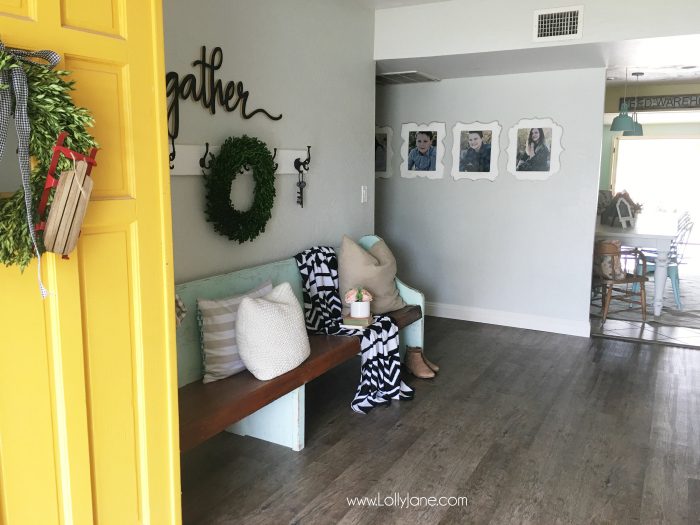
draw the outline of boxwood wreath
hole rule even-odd
[[[275,169],[272,154],[264,143],[256,138],[244,135],[240,137],[230,137],[225,140],[217,155],[213,156],[208,173],[205,173],[204,179],[206,191],[206,220],[214,224],[214,229],[221,234],[240,243],[254,239],[263,231],[270,217],[275,195],[274,178]],[[235,210],[230,199],[232,183],[236,176],[252,168],[255,185],[252,207],[246,211]]]
[[[50,69],[40,64],[33,64],[17,60],[7,52],[0,52],[0,70],[22,67],[27,75],[28,95],[27,108],[31,129],[29,147],[29,153],[32,159],[32,171],[30,181],[33,199],[34,222],[38,224],[37,210],[57,137],[62,130],[69,134],[64,142],[65,146],[77,152],[87,154],[92,147],[97,147],[97,143],[86,130],[93,125],[93,119],[86,108],[76,107],[70,96],[74,83],[64,79],[70,72]],[[20,189],[8,198],[0,198],[0,261],[6,266],[18,265],[23,270],[36,255],[27,226],[23,191]],[[70,168],[72,163],[70,159],[60,158],[57,168],[57,174]],[[45,252],[40,234],[37,238],[40,252]],[[17,180],[19,185],[21,174],[17,168]],[[9,87],[0,85],[1,90]]]

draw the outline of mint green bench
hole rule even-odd
[[[217,299],[245,292],[268,280],[275,285],[285,282],[290,283],[299,301],[303,304],[301,279],[294,258],[176,285],[176,291],[189,312],[177,330],[178,383],[179,389],[180,445],[181,453],[186,451],[224,430],[241,435],[247,435],[286,446],[298,451],[304,448],[305,400],[305,384],[331,368],[355,356],[360,350],[358,338],[320,335],[310,335],[311,356],[297,368],[270,381],[259,381],[246,371],[216,382],[204,384],[200,381],[203,376],[199,329],[197,321],[197,298]],[[400,340],[402,356],[406,346],[423,346],[423,327],[424,295],[396,279],[399,293],[409,306],[390,314],[400,327]],[[367,249],[379,239],[374,236],[365,236],[358,242]]]

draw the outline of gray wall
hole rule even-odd
[[[318,244],[338,245],[344,232],[355,237],[373,232],[374,186],[373,144],[375,99],[373,51],[374,12],[365,6],[343,0],[255,0],[191,2],[183,0],[164,0],[164,17],[166,69],[183,75],[195,71],[190,64],[199,57],[200,45],[223,48],[223,65],[216,75],[224,81],[242,81],[251,94],[247,110],[260,107],[285,116],[276,123],[258,115],[246,121],[237,114],[219,110],[212,116],[194,101],[181,101],[179,144],[221,144],[226,137],[245,134],[262,139],[270,148],[301,149],[311,144],[312,160],[303,210],[296,203],[296,175],[277,175],[275,204],[266,231],[255,240],[241,245],[215,233],[211,224],[205,221],[202,177],[171,177],[172,193],[175,279],[180,282],[289,257],[305,248]],[[234,182],[234,205],[244,206],[252,186],[243,180]],[[360,185],[369,185],[369,203],[360,204]]]
[[[445,176],[442,180],[406,179],[399,176],[400,154],[395,152],[391,179],[377,179],[376,231],[387,239],[397,255],[400,276],[425,291],[429,314],[580,335],[587,335],[591,263],[601,151],[605,72],[602,68],[448,80],[437,83],[391,86],[377,90],[377,124],[394,127],[394,152],[401,151],[400,127],[403,122],[445,121],[447,125]],[[506,172],[508,129],[521,118],[550,117],[563,127],[561,171],[545,181],[519,181]],[[498,120],[502,126],[499,176],[493,181],[452,180],[451,174],[452,127],[455,122],[488,121]]]

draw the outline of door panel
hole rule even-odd
[[[120,0],[61,0],[61,21],[63,26],[87,31],[103,33],[109,35],[125,37],[120,14],[125,9],[124,2]]]
[[[100,167],[94,178],[93,196],[97,198],[125,196],[130,194],[129,175],[125,167],[133,163],[128,160],[126,147],[129,137],[124,136],[128,129],[126,113],[128,105],[128,86],[125,82],[126,75],[122,73],[128,66],[120,66],[106,62],[89,61],[66,56],[65,64],[80,90],[74,94],[74,99],[78,105],[89,107],[95,121],[95,127],[90,131],[100,145],[98,163]]]
[[[29,18],[33,18],[36,11],[36,0],[0,0],[0,13],[5,15]]]
[[[49,385],[53,401],[54,445],[58,478],[56,494],[63,523],[72,520],[76,523],[89,523],[92,516],[89,443],[87,428],[87,398],[84,386],[85,364],[81,343],[82,333],[80,325],[70,321],[81,317],[80,296],[73,291],[79,287],[79,268],[76,258],[65,260],[53,254],[46,254],[42,259],[45,270],[45,283],[56,297],[62,297],[60,301],[49,300],[44,302],[45,325],[48,329],[47,338],[48,343],[47,350],[49,362]]]
[[[91,440],[91,455],[94,459],[93,488],[97,504],[97,522],[131,523],[138,517],[138,475],[137,460],[140,453],[132,410],[135,405],[135,384],[134,355],[132,341],[133,328],[131,302],[130,251],[129,234],[123,231],[94,234],[83,232],[80,248],[80,264],[82,279],[83,326],[85,327],[86,385],[89,400],[88,415]],[[103,293],[107,276],[120,285],[118,289],[111,289],[109,294]],[[121,494],[121,499],[112,498],[109,494]],[[104,352],[105,348],[114,348],[120,351]]]
[[[0,522],[7,525],[30,523],[180,523],[176,369],[174,334],[172,252],[162,39],[161,6],[159,0],[0,0],[1,36],[6,45],[32,49],[52,49],[65,58],[59,67],[72,71],[75,103],[88,108],[96,119],[93,134],[101,145],[93,173],[95,184],[78,247],[68,260],[46,253],[42,258],[43,280],[52,294],[42,302],[38,292],[35,262],[21,274],[17,268],[0,267],[0,493]]]
[[[47,378],[49,368],[46,335],[41,321],[27,316],[6,316],[6,312],[11,311],[17,298],[24,297],[27,306],[34,312],[42,313],[43,305],[37,292],[36,273],[36,264],[32,264],[22,275],[17,268],[8,269],[0,266],[0,281],[2,285],[0,296],[2,341],[0,345],[0,465],[0,512],[0,523],[40,523],[44,518],[49,523],[56,523],[58,518],[55,472],[53,468],[44,468],[55,461],[53,441],[51,390]],[[31,487],[36,499],[43,502],[41,506],[29,504],[25,492],[27,487]],[[8,518],[19,518],[13,522]]]

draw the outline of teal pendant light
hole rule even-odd
[[[638,122],[637,109],[637,105],[638,85],[639,77],[643,75],[643,72],[633,72],[632,75],[636,78],[635,87],[635,108],[633,114],[633,129],[629,131],[624,131],[622,136],[643,136],[643,130],[642,126]]]
[[[626,94],[627,86],[627,68],[625,71],[625,88],[623,101],[621,105],[619,115],[613,119],[610,130],[613,131],[634,131],[634,121],[628,114],[628,107]]]
[[[623,102],[621,106],[620,112],[618,116],[613,119],[610,130],[613,131],[622,131],[626,132],[634,130],[634,122],[632,118],[628,115],[628,106],[626,102]]]
[[[635,120],[633,120],[633,124],[634,128],[633,130],[628,130],[623,132],[623,136],[643,136],[643,129],[641,125]]]

